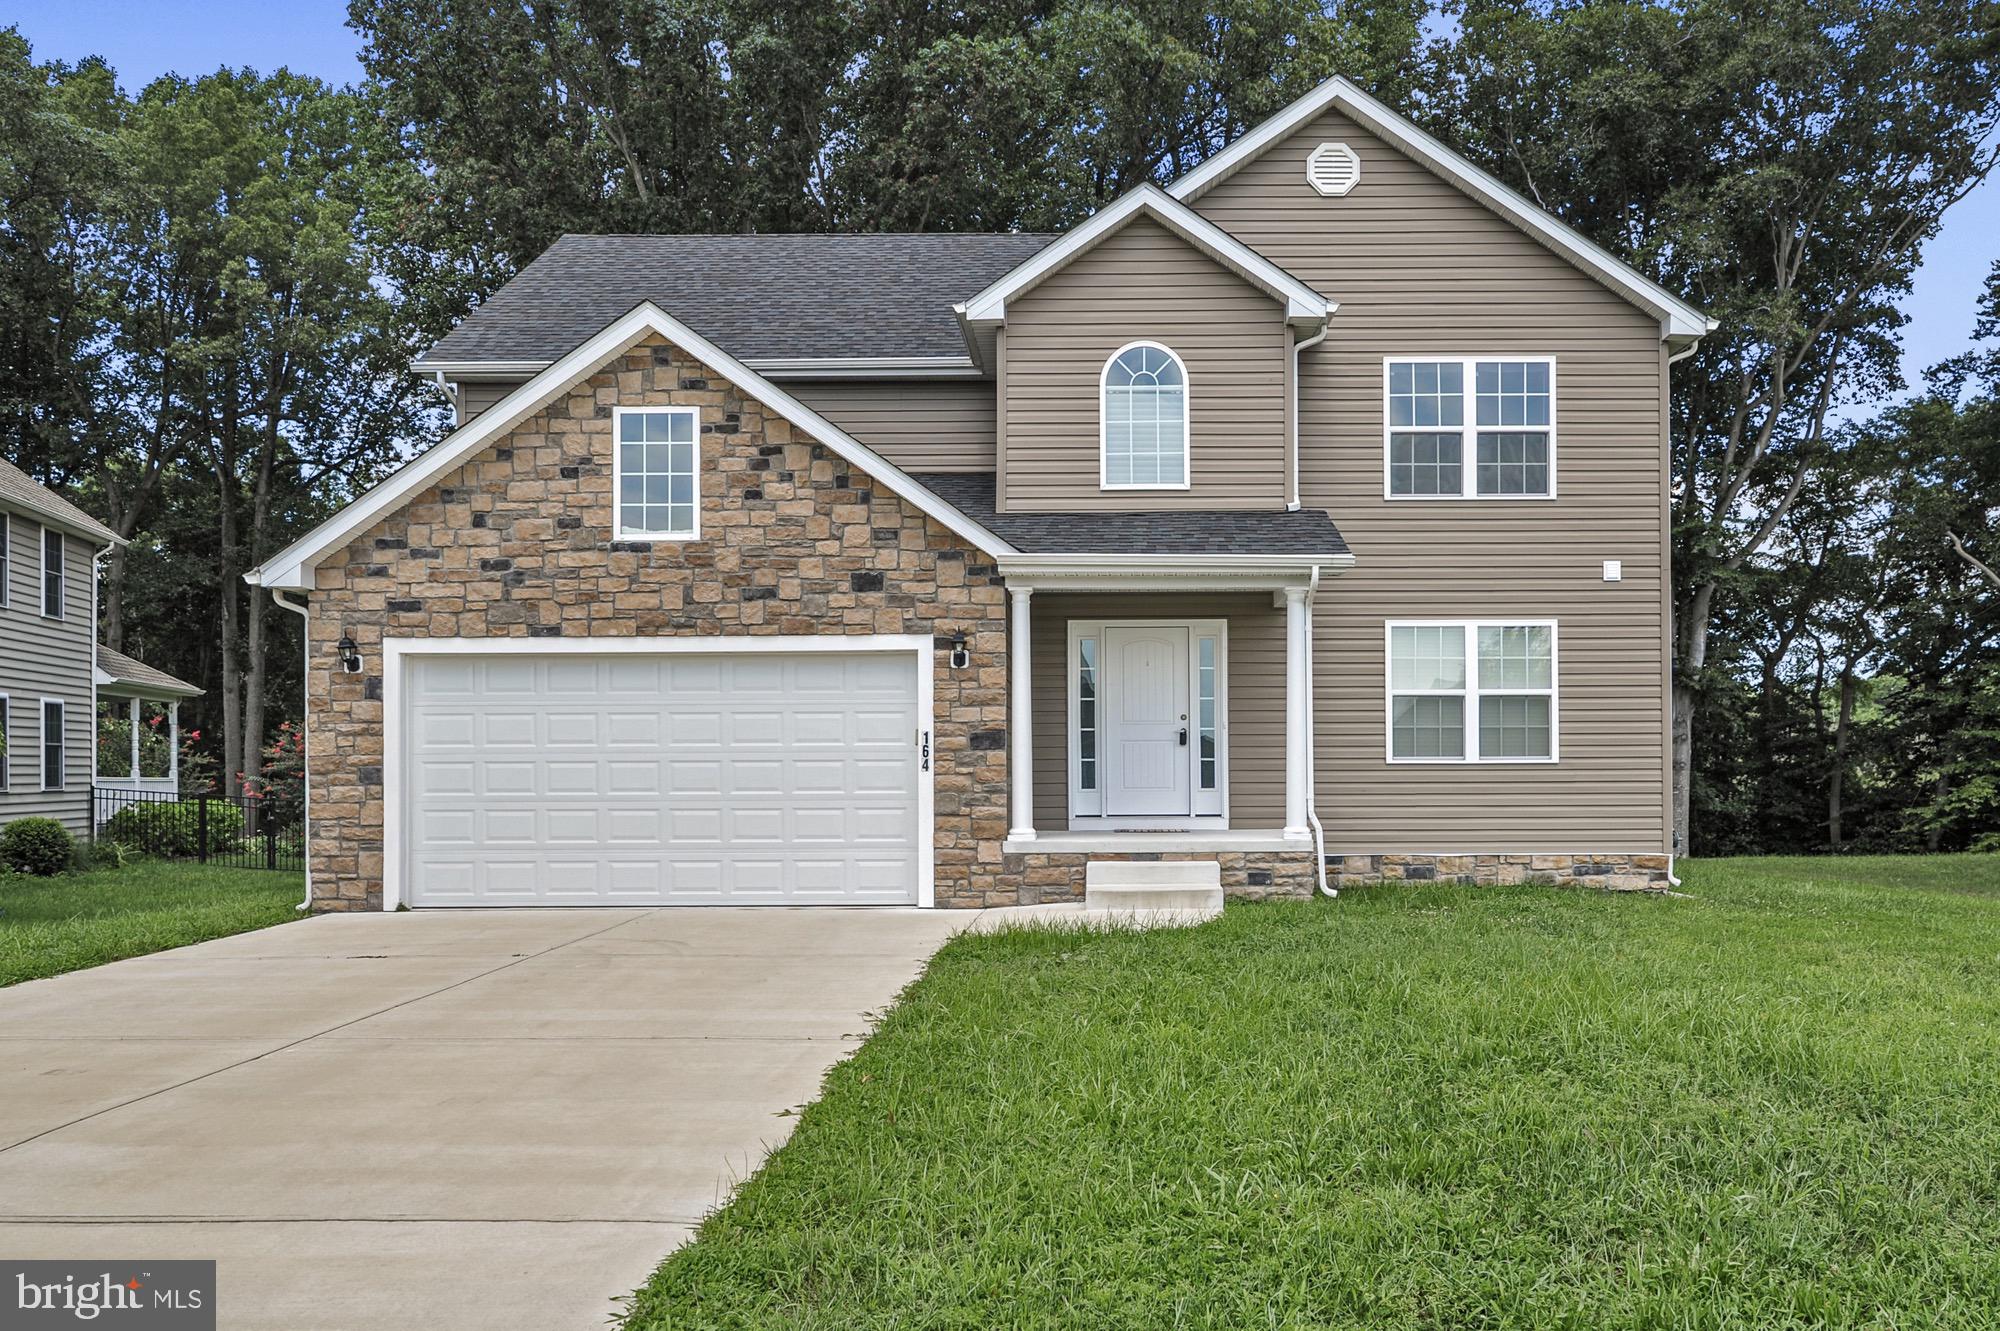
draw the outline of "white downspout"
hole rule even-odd
[[[1310,338],[1292,344],[1291,389],[1290,485],[1286,511],[1298,511],[1302,505],[1300,481],[1300,415],[1302,400],[1300,385],[1300,353],[1321,343],[1328,336],[1330,321],[1322,324],[1319,332]],[[1315,567],[1314,576],[1316,583],[1317,571]]]
[[[270,588],[274,604],[301,616],[303,637],[301,740],[303,803],[302,808],[302,846],[305,865],[305,895],[295,909],[302,912],[310,910],[313,902],[313,889],[310,835],[310,672],[311,649],[309,606],[294,603],[286,599],[280,588]]]
[[[1306,775],[1307,819],[1313,837],[1317,888],[1322,895],[1337,899],[1338,890],[1329,886],[1327,879],[1324,830],[1316,808],[1316,757],[1315,748],[1316,714],[1314,699],[1316,685],[1313,667],[1313,643],[1316,635],[1315,600],[1320,577],[1319,565],[1313,565],[1306,599],[1307,615],[1307,629],[1305,649],[1306,677],[1306,733],[1304,738]]]

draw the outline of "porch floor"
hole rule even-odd
[[[1003,853],[1202,853],[1296,851],[1310,853],[1313,844],[1310,839],[1287,838],[1281,830],[1147,831],[1039,831],[1033,839],[1008,838],[1003,845]]]

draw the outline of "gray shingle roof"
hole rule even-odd
[[[97,648],[97,668],[115,684],[126,685],[143,696],[182,697],[200,696],[204,690],[148,665],[138,659],[113,650],[100,643]]]
[[[84,533],[104,542],[114,542],[120,539],[108,528],[72,503],[40,483],[7,459],[0,458],[0,505],[16,508],[49,519],[52,524]]]
[[[1343,555],[1349,550],[1327,512],[1315,509],[1291,511],[1184,510],[1155,512],[995,513],[993,473],[924,473],[914,479],[1024,553]]]
[[[652,301],[740,359],[848,357],[952,357],[965,355],[965,344],[951,309],[1056,239],[1044,234],[863,233],[798,235],[565,235],[474,311],[418,362],[554,361],[644,300]]]

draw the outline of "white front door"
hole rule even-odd
[[[1189,629],[1184,625],[1109,625],[1104,629],[1103,678],[1106,765],[1103,813],[1112,816],[1187,817],[1190,813]]]

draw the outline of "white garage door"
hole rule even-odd
[[[919,862],[916,662],[908,652],[406,657],[405,899],[418,906],[633,904],[910,904],[916,902]]]

